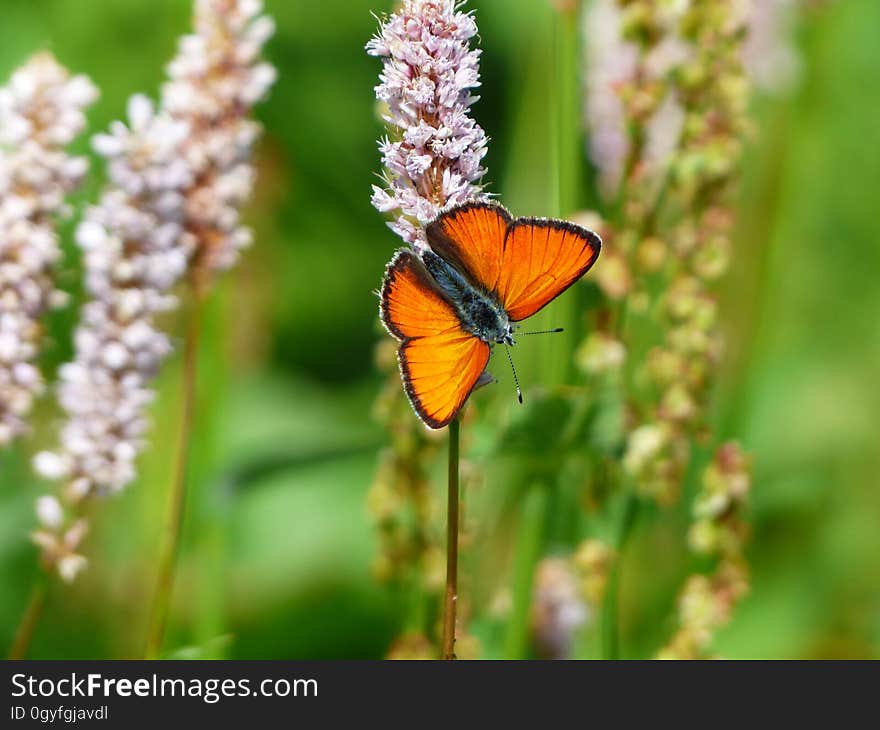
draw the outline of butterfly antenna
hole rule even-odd
[[[522,404],[523,400],[522,392],[519,384],[516,372],[512,358],[508,347],[505,342],[504,347],[512,372],[516,388],[519,403]]]
[[[560,333],[565,330],[561,327],[557,328],[538,331],[524,332],[517,332],[515,336],[528,335],[548,334],[553,333]]]

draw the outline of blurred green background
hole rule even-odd
[[[362,50],[388,0],[325,0],[319,3],[267,0],[279,28],[266,53],[280,72],[270,99],[256,111],[266,130],[259,152],[259,185],[247,215],[257,242],[211,296],[201,354],[200,395],[185,536],[168,641],[178,655],[247,658],[366,658],[383,656],[406,620],[399,595],[374,580],[370,567],[378,545],[365,499],[385,437],[370,413],[382,380],[374,365],[373,347],[380,338],[375,294],[385,263],[399,242],[370,205],[370,186],[379,167],[374,96],[379,64]],[[880,657],[880,240],[876,198],[880,187],[880,2],[844,0],[803,16],[795,31],[804,67],[800,84],[785,98],[755,98],[757,133],[746,154],[733,268],[725,284],[723,325],[730,347],[717,387],[712,420],[722,437],[737,437],[754,457],[750,592],[714,645],[723,656],[787,658]],[[141,653],[178,420],[179,358],[172,358],[161,375],[151,440],[138,481],[121,496],[95,506],[88,548],[91,565],[71,589],[55,586],[29,652],[32,658],[128,658]],[[71,70],[88,74],[103,92],[89,116],[93,133],[123,115],[126,97],[140,91],[155,95],[178,36],[189,28],[190,3],[185,0],[0,0],[0,80],[35,51],[47,47]],[[490,136],[488,187],[519,215],[552,213],[550,90],[553,84],[553,10],[545,0],[474,0],[481,40],[483,85],[473,113]],[[53,441],[57,416],[48,398],[36,415],[35,437],[0,455],[0,649],[5,655],[36,572],[35,550],[29,542],[34,499],[45,490],[28,468],[30,454]],[[683,574],[682,542],[664,559],[657,536],[639,532],[622,586],[624,656],[652,655],[673,628],[673,600]],[[52,315],[44,365],[48,373],[68,356],[76,307]],[[78,257],[66,224],[63,287],[77,291]],[[508,531],[480,533],[502,557],[516,550]],[[529,355],[521,355],[520,378],[526,393],[540,385]],[[77,203],[95,198],[104,174],[99,161]],[[512,404],[505,372],[493,398]],[[482,635],[484,656],[499,654],[490,630]],[[583,154],[580,172],[588,184],[593,175]],[[477,597],[492,591],[466,582]],[[587,191],[578,207],[596,205]],[[500,495],[506,510],[517,494]],[[180,342],[181,322],[168,322]]]

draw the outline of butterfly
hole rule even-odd
[[[570,222],[540,218],[514,218],[502,205],[492,202],[469,202],[446,210],[425,228],[428,245],[420,250],[398,249],[387,266],[380,294],[380,319],[389,333],[399,341],[398,360],[405,391],[416,414],[429,428],[440,429],[454,419],[483,375],[494,344],[513,345],[517,323],[535,314],[578,280],[591,268],[600,253],[601,241],[597,234]]]

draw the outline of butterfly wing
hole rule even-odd
[[[491,351],[488,345],[462,329],[455,309],[440,291],[417,256],[409,250],[401,250],[396,253],[387,269],[381,292],[380,316],[388,331],[402,342],[397,353],[406,393],[415,411],[425,424],[435,429],[445,426],[454,418],[468,397],[486,366]]]
[[[601,248],[601,240],[595,233],[569,222],[549,219],[519,218],[508,226],[505,238],[500,274],[495,289],[512,321],[520,321],[533,315],[558,296],[588,271],[595,261]]]
[[[488,201],[464,204],[443,213],[425,229],[432,250],[453,265],[475,284],[498,296],[512,321],[520,321],[537,312],[580,278],[595,262],[601,247],[601,240],[595,233],[569,222],[548,219],[522,218],[514,220],[502,206]]]
[[[501,274],[503,264],[505,236],[509,225],[513,219],[506,209],[497,203],[485,202],[472,202],[453,208],[439,216],[426,227],[426,236],[432,250],[455,267],[475,284],[489,291],[495,291]]]

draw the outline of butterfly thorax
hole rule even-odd
[[[513,327],[505,310],[496,297],[472,284],[461,272],[432,251],[424,250],[421,255],[423,263],[441,290],[454,305],[458,314],[463,329],[489,344],[500,343],[514,344],[512,332]]]

